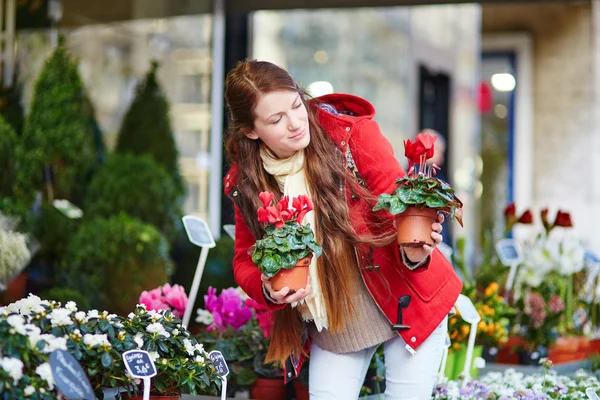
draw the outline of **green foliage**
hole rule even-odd
[[[90,129],[89,107],[86,107],[84,88],[77,70],[77,64],[63,46],[59,46],[47,61],[37,81],[30,111],[23,132],[22,143],[17,152],[17,168],[15,194],[27,204],[31,203],[37,192],[45,190],[42,178],[42,170],[45,165],[49,165],[53,168],[54,178],[54,197],[67,199],[76,204],[80,204],[95,158],[94,139]]]
[[[103,308],[116,313],[125,314],[133,310],[142,291],[154,288],[166,282],[171,265],[168,253],[168,245],[163,235],[152,226],[123,214],[108,219],[95,218],[85,222],[69,241],[60,271],[59,284],[75,289],[87,295],[93,308]]]
[[[210,330],[204,329],[195,337],[199,342],[203,343],[207,351],[217,350],[222,353],[230,369],[230,374],[228,378],[228,394],[233,396],[235,392],[246,389],[256,381],[259,376],[268,377],[281,376],[282,370],[273,364],[264,365],[264,359],[269,344],[258,325],[255,317],[236,331],[231,326],[222,332],[218,329]]]
[[[40,296],[41,299],[51,301],[55,301],[60,303],[64,305],[71,301],[75,302],[80,310],[88,311],[91,308],[89,303],[88,296],[84,294],[77,290],[71,288],[65,287],[55,287],[41,293]]]
[[[18,141],[17,136],[9,123],[0,115],[0,171],[3,171],[0,175],[0,198],[5,197],[12,197],[13,188],[16,171],[16,165],[15,152]]]
[[[85,211],[88,216],[95,216],[108,217],[123,212],[135,218],[155,226],[170,240],[174,239],[181,214],[177,204],[177,191],[167,172],[148,156],[142,156],[129,154],[123,155],[113,155],[108,158],[107,162],[98,169],[87,191],[85,201]]]
[[[276,228],[272,225],[266,225],[266,234],[264,238],[256,241],[254,252],[253,250],[252,260],[266,276],[271,277],[275,276],[281,269],[290,269],[297,265],[298,261],[314,253],[317,258],[322,254],[322,249],[316,242],[310,224],[302,225],[294,221],[289,221],[281,228]]]
[[[120,153],[148,154],[171,175],[179,194],[184,192],[183,184],[178,167],[178,152],[170,124],[168,102],[157,80],[156,75],[158,64],[154,62],[144,80],[137,85],[136,96],[126,114],[117,138],[115,152]]]
[[[422,208],[428,208],[437,209],[449,215],[451,219],[455,218],[461,223],[461,219],[457,212],[462,207],[462,203],[456,197],[453,189],[444,181],[424,175],[419,175],[414,178],[408,177],[396,179],[397,188],[390,194],[381,194],[373,210],[376,211],[384,209],[389,211],[393,216],[404,212],[407,208],[412,206]]]
[[[13,129],[17,136],[21,135],[24,123],[24,113],[21,104],[21,100],[18,91],[15,87],[6,88],[5,86],[0,89],[0,114]]]

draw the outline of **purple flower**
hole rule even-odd
[[[472,397],[476,399],[486,399],[488,395],[489,391],[486,385],[476,380],[467,382],[460,390],[459,394],[463,397]]]
[[[208,294],[204,296],[206,309],[212,313],[215,322],[206,329],[212,330],[217,329],[224,331],[229,327],[238,330],[252,318],[253,314],[252,309],[244,305],[244,303],[236,290],[232,288],[222,290],[221,294],[217,297],[215,288],[209,287]]]
[[[553,392],[553,393],[558,394],[564,394],[568,393],[568,389],[564,384],[560,383],[559,383],[554,387]]]
[[[537,392],[531,389],[524,389],[516,391],[513,395],[514,399],[519,400],[545,400],[550,398],[547,395],[543,393]]]
[[[446,384],[439,384],[434,387],[433,394],[434,398],[438,398],[439,397],[443,398],[448,396],[448,388]]]

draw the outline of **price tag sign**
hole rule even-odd
[[[235,235],[236,229],[235,225],[231,224],[227,224],[223,226],[224,231],[234,240],[235,240]]]
[[[156,368],[148,352],[141,350],[129,350],[122,355],[126,368],[132,377],[143,379],[150,378],[157,374]]]
[[[587,397],[591,400],[600,400],[599,396],[596,393],[593,388],[588,388],[587,390],[586,388],[586,393]]]
[[[83,215],[83,211],[72,203],[65,199],[55,199],[52,203],[55,208],[70,219],[80,219]]]
[[[51,352],[49,362],[54,380],[59,392],[67,399],[74,399],[95,400],[96,397],[87,376],[75,358],[68,352],[64,350],[58,349]]]
[[[184,226],[190,242],[200,247],[212,248],[216,246],[211,232],[206,222],[195,216],[189,215],[185,215],[182,219]]]
[[[467,322],[471,324],[477,324],[481,319],[481,317],[474,306],[471,300],[467,296],[460,294],[455,304],[455,306],[458,310],[462,318]]]
[[[496,250],[501,261],[505,266],[509,266],[519,264],[523,261],[523,254],[519,245],[515,240],[511,239],[502,239],[496,243]]]
[[[221,352],[217,350],[209,352],[209,357],[215,367],[217,374],[221,377],[225,377],[229,374],[229,370],[226,362]]]

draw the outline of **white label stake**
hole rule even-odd
[[[122,357],[126,368],[130,375],[135,378],[142,379],[144,385],[143,396],[143,400],[149,400],[150,396],[151,378],[157,374],[156,368],[154,363],[148,352],[143,350],[130,350],[123,353]]]

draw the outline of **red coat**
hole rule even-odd
[[[390,322],[390,327],[398,321],[398,299],[406,294],[411,296],[411,303],[403,312],[403,321],[411,328],[399,332],[411,349],[416,349],[424,342],[450,311],[461,292],[462,284],[450,263],[436,248],[427,267],[411,271],[402,264],[397,245],[393,244],[389,246],[371,249],[365,245],[356,249],[363,278],[373,298]],[[351,111],[358,116],[341,115],[335,116],[318,108],[319,121],[327,133],[344,154],[348,145],[359,173],[372,194],[391,193],[395,187],[395,179],[406,175],[397,160],[390,144],[381,133],[377,123],[372,120],[375,113],[374,107],[367,101],[356,96],[341,94],[333,94],[318,98],[320,102],[333,105],[338,111]],[[236,281],[250,297],[275,309],[282,307],[266,301],[262,293],[261,273],[246,251],[255,241],[236,204],[235,209],[236,233],[233,266]],[[365,232],[373,215],[371,208],[365,201],[347,196],[351,219],[356,232]],[[240,194],[236,187],[237,165],[234,165],[226,176],[224,182],[226,194],[235,201]],[[392,225],[394,217],[385,211],[378,211],[379,215],[389,221],[388,229]],[[384,280],[388,283],[393,295],[389,296],[388,286]],[[378,266],[380,273],[372,266]]]

